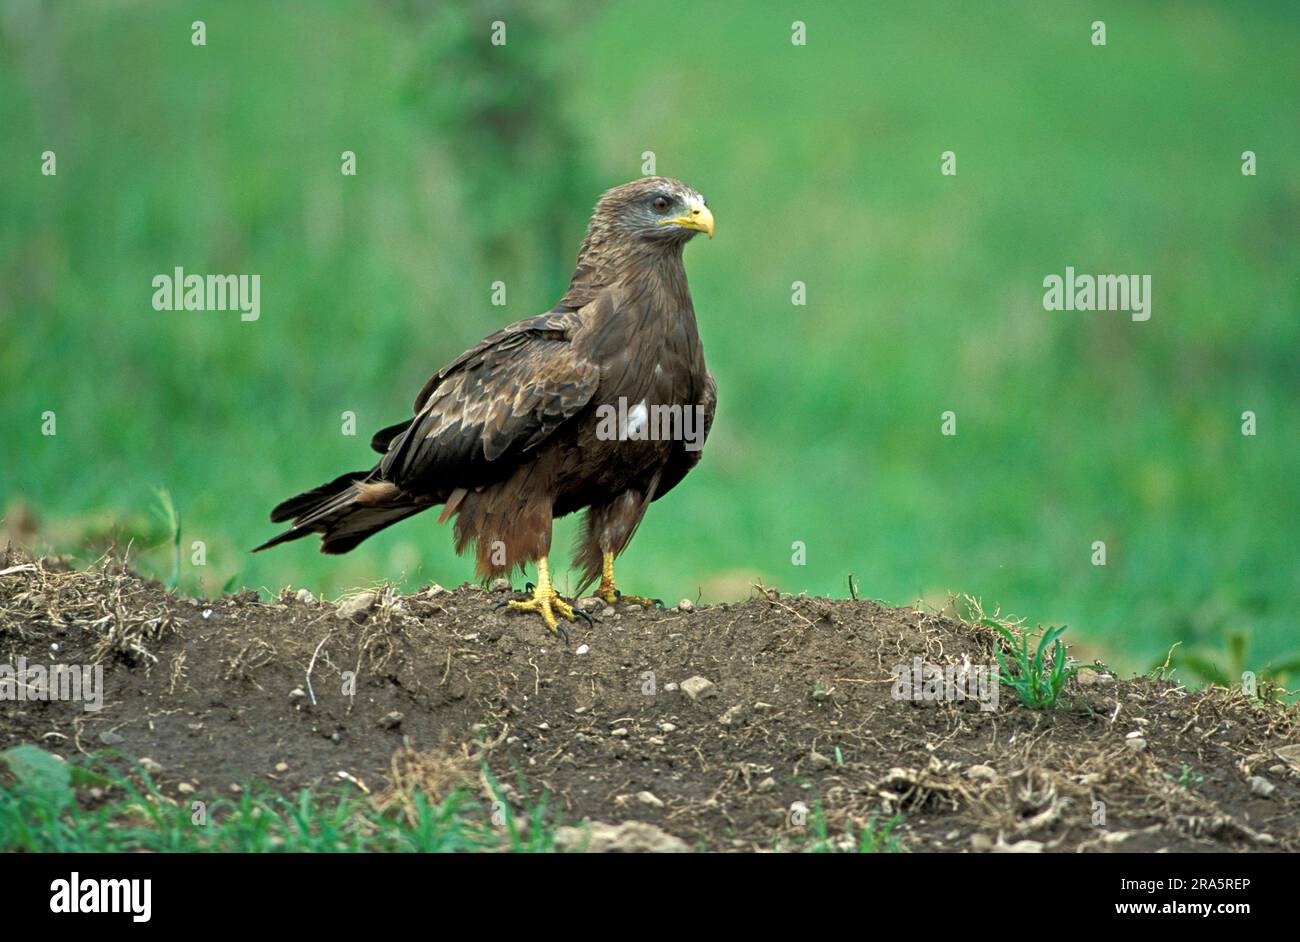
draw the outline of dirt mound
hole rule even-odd
[[[595,605],[595,623],[573,625],[571,646],[556,642],[537,618],[493,608],[509,594],[468,585],[401,596],[386,588],[330,604],[287,590],[269,604],[250,592],[210,601],[178,597],[108,561],[88,571],[0,551],[0,665],[102,664],[103,709],[65,700],[0,702],[0,750],[28,742],[66,756],[112,748],[127,757],[148,758],[166,795],[224,793],[241,782],[258,779],[278,789],[363,787],[382,800],[416,781],[435,793],[479,776],[483,761],[521,804],[548,792],[555,823],[602,822],[608,834],[633,833],[636,845],[730,849],[799,848],[823,824],[832,835],[901,814],[894,836],[909,850],[1300,850],[1300,779],[1296,709],[1219,688],[1194,692],[1155,678],[1118,680],[1091,671],[1070,683],[1060,709],[1028,710],[1004,687],[998,702],[900,697],[894,667],[993,665],[995,632],[944,616],[869,602],[759,594],[742,603],[684,610]]]

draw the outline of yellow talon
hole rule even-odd
[[[613,607],[620,600],[649,607],[663,607],[663,602],[658,599],[623,594],[618,591],[615,584],[614,567],[614,553],[608,552],[603,554],[602,575],[600,584],[596,591],[596,595]]]
[[[568,632],[558,624],[557,614],[569,621],[575,621],[577,614],[572,607],[560,597],[553,587],[550,579],[547,559],[544,557],[538,561],[538,580],[532,598],[526,601],[510,600],[507,607],[514,610],[539,613],[550,630],[559,636],[568,644]]]

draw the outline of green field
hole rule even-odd
[[[113,538],[163,579],[174,565],[154,490],[165,487],[181,518],[181,588],[306,586],[330,594],[377,581],[460,583],[473,575],[431,513],[387,530],[345,558],[322,558],[309,540],[253,557],[246,550],[274,533],[265,514],[280,499],[370,461],[368,434],[405,416],[425,377],[496,326],[549,309],[564,288],[589,209],[602,190],[642,174],[643,152],[708,196],[719,231],[687,248],[687,267],[720,406],[702,466],[652,510],[619,568],[623,589],[666,598],[742,598],[757,579],[786,591],[844,595],[853,572],[864,595],[902,604],[966,592],[1036,622],[1070,625],[1070,637],[1124,669],[1144,668],[1176,642],[1255,671],[1296,652],[1300,307],[1300,12],[1293,3],[665,3],[472,3],[433,12],[420,3],[225,3],[197,11],[167,3],[0,3],[0,535],[93,557]],[[261,274],[261,316],[153,310],[151,279],[179,265],[189,272]],[[1066,270],[1151,275],[1152,318],[1137,323],[1121,312],[1044,311],[1043,277]],[[492,20],[506,20],[507,44],[488,43]],[[191,20],[205,19],[206,46],[191,45]],[[357,176],[340,174],[342,151],[356,152]],[[791,44],[793,20],[807,22],[807,45]],[[1106,21],[1107,45],[1091,44],[1092,21]],[[491,305],[492,282],[507,284],[507,306]],[[42,152],[56,153],[57,175],[42,175]],[[956,413],[957,435],[940,434],[945,411]],[[791,304],[794,281],[806,283],[807,305]],[[1242,175],[1245,150],[1257,154],[1257,175]],[[1106,566],[1092,565],[1094,541],[1106,542]],[[356,413],[357,435],[342,434],[342,413]],[[1234,635],[1248,644],[1243,658],[1224,651]],[[956,153],[956,176],[939,172],[947,150]],[[1257,435],[1242,435],[1244,411],[1256,414]]]

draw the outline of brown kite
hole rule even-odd
[[[475,543],[478,576],[485,580],[537,562],[537,583],[530,601],[510,601],[512,608],[539,613],[552,630],[567,638],[555,615],[573,621],[576,612],[554,591],[548,567],[553,518],[587,510],[575,554],[582,571],[578,594],[600,577],[597,594],[611,605],[622,595],[615,588],[613,560],[627,547],[650,502],[664,496],[697,464],[714,415],[717,388],[706,366],[683,264],[683,247],[698,232],[713,234],[714,218],[699,193],[679,181],[649,176],[607,191],[596,204],[567,293],[550,312],[516,322],[490,335],[437,372],[416,397],[413,417],[377,432],[370,445],[384,457],[370,470],[352,472],[282,503],[271,512],[272,522],[292,520],[291,527],[256,550],[319,532],[323,553],[343,553],[392,523],[441,504],[440,523],[454,516],[457,553]]]

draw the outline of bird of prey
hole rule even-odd
[[[457,553],[475,544],[477,576],[484,581],[536,562],[537,578],[530,600],[508,602],[511,608],[539,614],[552,631],[568,639],[556,616],[574,621],[574,608],[557,594],[548,571],[553,519],[586,510],[574,560],[581,568],[579,595],[599,577],[598,595],[611,605],[624,596],[615,587],[614,560],[627,546],[651,502],[664,496],[697,464],[716,409],[716,385],[706,366],[683,263],[683,246],[698,233],[714,234],[714,217],[699,193],[680,181],[655,175],[608,190],[596,203],[567,292],[549,312],[513,323],[488,336],[431,376],[414,401],[413,416],[376,433],[370,445],[383,456],[373,468],[349,473],[277,505],[270,514],[272,522],[293,521],[289,529],[260,546],[257,551],[318,532],[323,553],[343,553],[389,525],[441,504],[440,523],[454,517]]]

